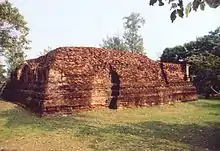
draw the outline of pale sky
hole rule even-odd
[[[24,16],[30,29],[29,39],[33,41],[31,45],[32,49],[27,53],[29,58],[34,58],[39,56],[39,53],[49,46],[55,48],[62,46],[87,46],[98,47],[104,37],[108,35],[112,36],[118,33],[123,34],[123,22],[122,18],[125,16],[129,16],[131,12],[138,12],[147,21],[141,32],[144,39],[144,45],[148,57],[152,59],[156,59],[166,47],[171,47],[191,40],[195,40],[196,37],[204,35],[220,26],[220,8],[214,9],[207,7],[205,11],[192,12],[188,18],[180,19],[179,18],[172,24],[169,17],[170,15],[170,6],[161,7],[157,6],[149,6],[149,0],[11,0]],[[189,2],[186,0],[185,3]]]

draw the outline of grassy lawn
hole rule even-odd
[[[132,151],[153,150],[164,151],[192,150],[201,151],[210,150],[214,151],[220,150],[220,100],[199,100],[199,101],[184,103],[176,103],[173,105],[158,106],[149,108],[123,109],[119,109],[117,112],[106,109],[91,111],[84,113],[79,113],[71,116],[63,117],[44,117],[42,118],[36,117],[23,109],[13,104],[0,101],[0,148],[11,149],[16,149],[19,151],[31,151],[37,150],[41,151],[54,150],[76,151],[85,150],[112,150],[117,151],[121,150]]]

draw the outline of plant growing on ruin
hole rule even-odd
[[[46,49],[45,48],[43,52],[40,52],[39,56],[40,54],[40,56],[45,55],[52,50],[52,48],[48,46]]]

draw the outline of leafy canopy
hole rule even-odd
[[[39,56],[40,54],[40,56],[45,55],[51,51],[52,49],[52,47],[48,46],[47,48],[42,51],[44,52],[40,52]]]
[[[16,66],[20,64],[24,61],[25,57],[25,55],[24,51],[30,49],[28,46],[30,42],[27,38],[27,37],[29,33],[29,28],[27,27],[27,23],[24,19],[24,18],[17,8],[12,5],[13,4],[8,1],[7,1],[0,3],[0,49],[1,55],[3,55],[6,61],[6,64],[8,69],[8,73],[12,71],[16,68]]]
[[[134,53],[144,54],[143,38],[142,37],[139,33],[139,29],[143,26],[144,26],[145,22],[144,18],[139,15],[141,14],[132,12],[129,16],[122,18],[125,20],[124,25],[125,32],[124,33],[123,38],[125,42],[125,44],[128,48],[128,50]]]
[[[108,37],[107,35],[107,39],[103,39],[103,44],[99,45],[103,48],[105,48],[117,50],[126,50],[131,52],[134,53],[144,54],[143,38],[142,37],[139,32],[140,28],[145,24],[145,20],[141,17],[139,13],[135,13],[133,11],[130,15],[123,18],[124,22],[124,32],[122,37],[118,36]]]
[[[195,41],[191,41],[181,46],[176,46],[172,48],[168,48],[164,49],[163,53],[161,56],[161,60],[167,62],[180,62],[181,60],[188,61],[186,60],[190,61],[190,57],[192,58],[196,56],[198,58],[199,56],[203,57],[201,56],[207,57],[209,54],[209,57],[214,56],[218,58],[219,56],[220,58],[220,28],[219,26],[216,30],[209,32],[210,33],[204,36],[200,37],[198,37]],[[197,60],[204,60],[201,58]]]
[[[29,28],[27,26],[27,22],[25,22],[24,18],[20,13],[18,9],[19,8],[13,7],[12,3],[6,1],[1,3],[0,4],[0,50],[2,53],[9,48],[12,48],[15,43],[16,42],[24,48],[28,48],[27,45],[30,41],[26,40],[28,39],[26,38],[29,32]]]
[[[99,45],[103,48],[117,50],[127,50],[127,47],[124,43],[123,39],[118,36],[115,36],[111,37],[107,36],[107,38],[102,40],[103,42],[104,43]]]
[[[174,21],[177,17],[178,15],[181,18],[185,17],[184,16],[184,14],[187,18],[189,14],[192,10],[197,11],[199,7],[201,10],[205,10],[205,7],[207,3],[209,7],[213,8],[217,8],[220,4],[220,0],[194,0],[190,2],[184,7],[184,1],[182,0],[168,0],[168,2],[165,0],[171,7],[172,13],[171,11],[170,18],[173,23]],[[150,0],[150,1],[149,5],[152,6],[156,3],[158,3],[159,6],[164,6],[164,0]]]
[[[161,61],[168,62],[177,62],[177,63],[182,61],[189,62],[192,64],[191,69],[190,71],[191,75],[196,75],[195,78],[194,83],[197,88],[198,93],[203,94],[205,94],[207,98],[211,93],[215,93],[219,91],[220,91],[220,77],[220,64],[220,28],[219,26],[216,30],[209,32],[209,34],[202,37],[197,38],[195,41],[193,41],[186,43],[182,46],[178,46],[171,48],[166,48],[163,52],[163,53],[161,57]]]

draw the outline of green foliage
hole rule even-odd
[[[220,67],[220,57],[217,56],[207,52],[208,53],[199,54],[195,55],[195,54],[188,57],[187,60],[187,61],[192,63],[193,71],[195,73],[196,73],[202,70],[207,69],[215,69]]]
[[[166,48],[163,52],[162,56],[161,57],[161,61],[166,62],[180,62],[180,61],[185,59],[186,57],[186,49],[182,46],[177,46],[173,48]]]
[[[195,11],[197,11],[199,7],[203,12],[205,9],[206,4],[207,4],[212,8],[216,8],[220,5],[220,1],[218,0],[193,0],[187,4],[185,8],[185,13],[184,10],[183,0],[169,0],[168,3],[170,6],[171,4],[171,11],[173,8],[173,10],[170,15],[171,22],[174,22],[175,18],[176,20],[177,15],[182,18],[184,17],[184,13],[185,14],[187,18],[192,9]],[[159,6],[163,6],[164,4],[162,0],[150,0],[150,1],[149,5],[152,6],[156,3],[158,2],[159,4]]]
[[[167,62],[165,61],[172,62],[180,62],[181,60],[185,61],[189,60],[187,61],[193,62],[193,58],[201,58],[199,59],[194,59],[197,60],[204,60],[200,57],[207,57],[207,59],[211,57],[213,59],[209,60],[212,61],[217,59],[220,55],[219,56],[220,48],[220,28],[219,26],[216,30],[209,32],[209,34],[202,37],[197,38],[195,41],[191,41],[187,43],[186,43],[182,46],[176,46],[172,48],[166,48],[161,56],[161,60]]]
[[[206,69],[202,70],[197,74],[194,82],[197,88],[198,93],[203,94],[208,98],[210,97],[210,94],[215,94],[216,92],[214,91],[220,92],[220,78],[218,78],[220,75],[220,69]],[[215,91],[212,90],[214,89]]]
[[[216,30],[209,32],[209,34],[202,37],[197,38],[197,40],[196,41],[192,41],[188,43],[184,44],[184,47],[190,52],[188,53],[193,53],[191,52],[195,53],[193,54],[198,53],[196,54],[201,53],[199,54],[203,53],[208,52],[218,56],[220,56],[219,54],[220,48],[219,50],[220,42],[220,28],[219,26]]]
[[[144,18],[141,17],[139,13],[136,13],[132,12],[131,15],[123,18],[125,20],[124,25],[125,32],[124,33],[123,38],[125,41],[126,46],[127,46],[129,51],[135,53],[144,54],[143,38],[142,37],[139,33],[139,29],[145,24],[145,22]]]
[[[197,89],[197,93],[205,95],[207,98],[211,95],[209,94],[213,94],[217,93],[212,90],[214,87],[218,92],[219,90],[220,80],[217,80],[217,76],[220,75],[219,68],[220,70],[220,57],[212,54],[213,53],[205,52],[207,53],[195,54],[192,55],[187,58],[187,61],[192,63],[191,72],[191,74],[197,75],[196,76],[194,83]]]
[[[170,16],[170,18],[172,22],[176,19],[177,15],[176,16],[177,12],[176,10],[173,10]]]
[[[6,79],[5,75],[6,71],[4,68],[4,65],[0,64],[0,84],[4,82]]]
[[[145,54],[144,52],[143,39],[141,35],[139,33],[139,29],[145,24],[145,20],[141,17],[139,13],[136,13],[132,12],[129,16],[122,18],[125,20],[124,25],[124,30],[125,30],[123,35],[122,38],[118,36],[108,37],[106,38],[108,39],[103,39],[103,44],[99,45],[103,48],[113,49],[118,50],[126,50],[132,52],[132,53]]]
[[[109,49],[120,50],[127,50],[127,48],[125,44],[124,43],[123,39],[119,37],[116,36],[110,37],[107,36],[107,39],[103,39],[103,44],[99,45],[103,48]]]
[[[15,41],[19,41],[23,48],[28,48],[27,45],[30,41],[27,40],[26,37],[28,35],[29,31],[27,24],[24,20],[24,17],[20,14],[18,9],[15,7],[13,7],[11,3],[7,1],[6,2],[0,3],[0,32],[1,36],[0,47],[1,52],[8,49],[9,48],[13,47]]]
[[[190,3],[192,2],[188,3],[185,9],[185,12],[187,18],[192,9],[192,3]]]
[[[219,82],[214,80],[214,82],[209,80],[214,76],[210,76],[214,74],[216,76],[219,74],[215,73],[220,67],[220,28],[219,26],[216,30],[209,32],[209,34],[202,37],[197,38],[196,41],[193,41],[186,43],[182,46],[178,46],[171,48],[166,48],[161,56],[161,61],[168,62],[173,62],[178,63],[182,61],[187,62],[192,64],[191,67],[190,74],[192,75],[196,75],[196,77],[195,84],[197,88],[199,93],[204,93],[206,90],[206,95],[208,95],[212,92],[211,87],[216,87],[216,84],[212,85],[210,85],[210,81],[212,83],[218,83],[219,85]],[[215,72],[211,74],[210,74],[209,70]]]
[[[17,8],[12,5],[13,4],[7,1],[6,1],[1,3],[0,4],[0,50],[1,54],[5,57],[8,69],[8,73],[9,72],[13,71],[16,67],[18,65],[24,61],[25,55],[24,51],[30,49],[28,46],[30,42],[31,41],[27,40],[27,36],[29,32],[29,30],[23,16],[22,16]]]
[[[23,49],[19,48],[19,45],[15,44],[14,43],[13,47],[7,49],[4,54],[5,58],[6,58],[5,61],[7,65],[7,71],[8,75],[17,68],[17,66],[22,64],[25,60],[25,56],[26,57],[24,53]]]

